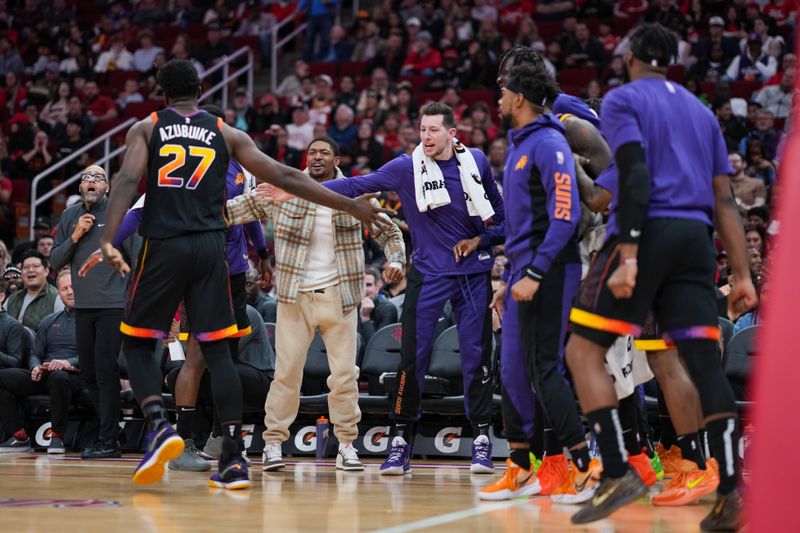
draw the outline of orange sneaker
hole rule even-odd
[[[569,464],[565,454],[557,454],[559,455],[545,456],[537,473],[541,488],[538,495],[549,495],[556,494],[560,487],[568,480],[569,474]]]
[[[628,461],[631,466],[635,469],[646,486],[653,486],[657,481],[657,475],[651,464],[649,459],[645,453],[638,454],[629,456]]]
[[[719,484],[719,476],[716,462],[711,458],[706,464],[706,470],[700,470],[694,462],[682,459],[676,466],[680,469],[663,490],[651,499],[654,506],[681,506],[696,502],[705,496],[715,492]]]
[[[599,485],[602,468],[600,461],[596,458],[590,461],[587,472],[582,472],[571,462],[568,476],[564,483],[551,495],[551,499],[556,503],[569,504],[576,504],[585,502],[592,498]]]
[[[660,443],[656,446],[656,451],[660,458],[663,468],[665,477],[671,477],[680,471],[678,467],[679,462],[683,459],[681,451],[678,446],[674,445],[668,450]]]
[[[514,497],[527,496],[538,494],[540,488],[539,481],[533,470],[525,470],[518,466],[510,458],[506,460],[507,468],[505,472],[498,480],[482,489],[479,493],[479,499],[488,501],[507,500]]]

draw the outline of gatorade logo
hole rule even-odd
[[[311,452],[316,450],[316,426],[305,426],[299,430],[295,437],[294,442],[296,448],[302,452]]]
[[[388,449],[390,426],[377,426],[371,428],[364,434],[363,441],[363,445],[365,450],[376,453],[384,452]]]
[[[435,448],[442,453],[450,454],[458,452],[460,445],[462,431],[462,427],[445,427],[436,434],[434,441]]]
[[[37,430],[35,436],[35,442],[38,446],[43,447],[49,446],[51,439],[52,435],[51,422],[47,422],[40,426]]]
[[[248,424],[246,425],[242,425],[242,436],[245,450],[249,449],[252,443],[253,436],[254,426],[253,424]]]

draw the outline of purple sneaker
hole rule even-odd
[[[249,478],[247,465],[245,461],[241,456],[236,456],[226,465],[219,464],[219,472],[210,478],[209,483],[210,487],[221,488],[231,490],[237,490],[250,488],[251,484]]]
[[[485,435],[480,435],[472,442],[472,463],[470,468],[470,472],[476,474],[490,474],[494,472],[494,468],[491,460],[492,454],[492,444],[489,438]]]
[[[401,437],[397,436],[392,440],[392,444],[387,458],[378,471],[382,475],[403,475],[411,472],[411,467],[410,463],[411,455],[411,446]]]
[[[157,482],[163,477],[166,463],[180,456],[184,449],[184,441],[173,429],[170,425],[164,424],[159,430],[149,432],[146,438],[147,445],[145,454],[135,472],[133,478],[133,484],[152,484]]]

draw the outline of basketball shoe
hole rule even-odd
[[[538,494],[540,487],[538,479],[534,471],[532,466],[530,470],[524,470],[510,459],[510,458],[506,460],[507,468],[504,474],[498,480],[482,489],[479,493],[479,499],[490,501],[507,500],[514,497],[525,497]]]
[[[169,461],[177,458],[184,451],[184,442],[169,424],[164,423],[161,427],[148,433],[146,440],[146,452],[133,476],[133,484],[150,484],[158,482],[164,476],[165,464]]]

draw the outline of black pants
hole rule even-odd
[[[62,433],[66,432],[68,411],[73,395],[81,390],[80,379],[77,373],[62,371],[58,371],[44,374],[40,381],[32,381],[30,371],[17,368],[0,370],[0,419],[2,423],[3,434],[9,435],[18,431],[23,427],[19,415],[19,401],[31,395],[50,394],[50,412],[53,432]]]
[[[120,330],[120,324],[123,313],[123,309],[76,309],[76,335],[80,366],[80,377],[84,387],[88,389],[99,418],[99,436],[105,440],[116,440],[119,432],[120,402],[120,374],[118,364],[122,336]]]
[[[247,364],[236,362],[235,367],[240,377],[243,396],[243,405],[245,410],[263,410],[267,394],[274,377],[271,372],[261,371]],[[197,405],[209,405],[213,404],[210,376],[207,369],[202,375],[197,401]],[[174,397],[178,375],[181,369],[182,365],[171,370],[166,377],[168,387]]]

